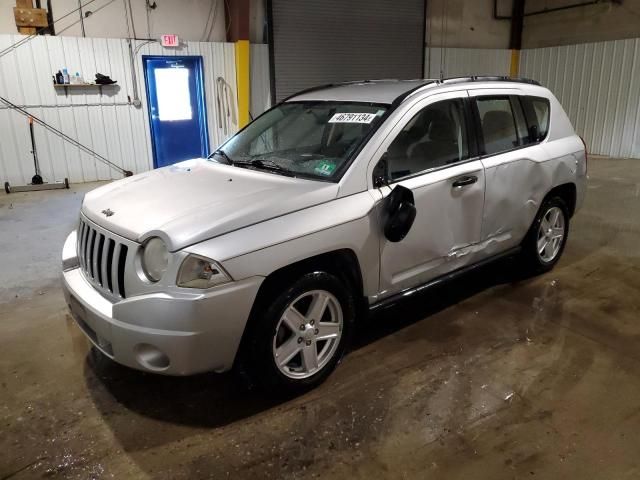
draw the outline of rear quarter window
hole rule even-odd
[[[547,136],[549,131],[550,117],[550,104],[549,100],[543,97],[527,96],[522,96],[521,100],[526,119],[528,129],[529,137],[532,143],[536,143],[544,140]]]

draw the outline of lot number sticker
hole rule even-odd
[[[360,123],[369,124],[375,119],[377,115],[373,113],[335,113],[328,123]]]

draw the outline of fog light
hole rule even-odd
[[[137,344],[134,348],[136,359],[142,366],[148,369],[158,371],[167,369],[171,363],[169,357],[160,350],[154,346],[149,344]]]

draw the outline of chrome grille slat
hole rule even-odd
[[[92,229],[89,240],[89,245],[87,255],[87,260],[89,264],[89,269],[91,277],[95,279],[95,273],[96,267],[95,269],[96,264],[94,255],[95,247],[95,243],[97,232]]]
[[[89,240],[91,229],[87,227],[84,237],[84,241],[83,246],[82,255],[84,259],[85,266],[85,270],[88,271],[89,265],[87,261],[87,253]]]
[[[84,233],[85,226],[83,222],[80,222],[77,235],[76,250],[78,253],[78,257],[80,264],[81,268],[84,268],[82,255],[79,253],[83,250],[81,250],[82,240]]]
[[[81,261],[83,269],[86,269],[86,264],[84,256],[85,247],[88,230],[87,226],[83,224],[84,229],[83,227],[82,235],[80,240],[80,244],[79,257]]]
[[[105,255],[106,261],[105,266],[105,270],[107,282],[107,287],[109,292],[113,293],[112,273],[111,264],[112,266],[113,257],[115,246],[115,241],[112,239],[108,239],[107,253]]]
[[[119,295],[120,289],[119,282],[118,267],[119,263],[120,251],[122,246],[120,243],[116,243],[113,255],[112,266],[111,264],[112,272],[111,276],[113,287],[113,293]]]
[[[128,251],[127,241],[91,223],[82,216],[78,229],[78,236],[77,249],[80,266],[86,279],[98,290],[108,297],[125,298],[124,282]],[[128,243],[133,246],[133,241]]]
[[[99,282],[102,287],[105,287],[106,283],[106,263],[107,255],[105,251],[105,246],[107,243],[107,238],[104,234],[100,234],[100,241],[98,255],[99,266],[98,269],[99,278]]]
[[[126,264],[126,259],[128,251],[128,247],[125,245],[121,245],[119,258],[118,263],[118,283],[119,287],[118,292],[122,298],[125,298],[124,272]]]

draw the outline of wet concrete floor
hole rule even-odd
[[[569,478],[614,479],[640,478],[640,161],[634,160],[591,159],[588,197],[582,211],[574,218],[566,253],[554,272],[534,278],[520,278],[514,261],[503,261],[360,323],[354,349],[324,385],[301,397],[279,402],[247,389],[231,375],[205,375],[188,378],[170,378],[140,373],[114,364],[94,353],[69,317],[57,279],[59,250],[66,233],[74,227],[82,193],[96,185],[82,185],[70,190],[0,196],[0,479],[51,478],[255,478],[390,478],[449,478],[458,479]]]

